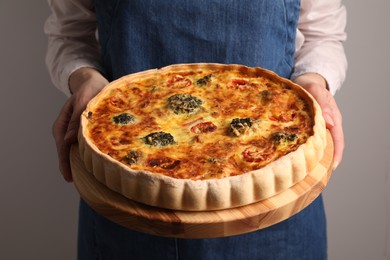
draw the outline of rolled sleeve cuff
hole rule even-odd
[[[332,95],[335,95],[337,91],[341,88],[342,82],[339,75],[338,74],[338,70],[334,68],[328,64],[316,64],[316,66],[312,66],[311,64],[303,64],[299,66],[294,68],[294,71],[291,77],[292,80],[295,80],[297,77],[306,73],[316,73],[320,75],[325,78],[329,90]]]
[[[59,78],[59,82],[55,83],[60,89],[63,93],[65,93],[68,97],[72,95],[72,94],[69,87],[69,79],[72,73],[81,68],[86,67],[93,68],[99,71],[104,75],[104,71],[102,67],[98,62],[86,59],[77,59],[67,63],[67,65],[60,73]]]

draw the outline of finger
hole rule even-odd
[[[330,129],[334,127],[335,125],[335,121],[334,123],[333,117],[330,112],[325,111],[324,110],[322,114],[326,124],[326,128]]]
[[[334,145],[333,171],[334,170],[338,167],[339,163],[342,161],[345,144],[344,135],[342,125],[341,115],[339,116],[336,115],[335,124],[335,126],[329,129],[330,133],[331,133]]]
[[[69,122],[67,130],[64,141],[69,145],[70,145],[77,142],[77,136],[80,123],[79,115],[73,115]]]
[[[59,168],[63,176],[66,181],[72,181],[69,156],[70,146],[69,144],[65,142],[65,137],[72,112],[72,105],[69,99],[64,105],[59,114],[53,125],[53,135],[55,140],[59,162]]]
[[[59,158],[59,162],[60,170],[63,176],[64,180],[68,182],[72,182],[73,181],[71,168],[70,163],[70,148],[72,147],[64,142],[60,149]]]
[[[342,161],[344,146],[344,138],[342,134],[334,128],[330,130],[333,139],[334,147],[334,153],[333,166],[333,170],[335,170],[338,166],[341,161]]]
[[[344,148],[344,138],[342,124],[341,114],[336,103],[333,96],[327,90],[319,88],[314,88],[316,89],[311,89],[311,93],[316,99],[322,110],[322,114],[324,118],[326,125],[327,129],[329,129],[332,136],[333,141],[334,145],[334,155],[333,153],[334,158],[333,169],[334,169],[338,166],[342,159]]]
[[[67,127],[68,123],[71,116],[67,111],[68,109],[68,102],[66,102],[62,108],[59,114],[53,124],[52,129],[52,134],[55,140],[57,149],[57,152],[59,152],[61,146],[64,141],[65,133],[66,135]]]
[[[69,144],[70,145],[77,142],[77,138],[80,125],[80,117],[85,108],[87,103],[89,99],[88,99],[84,97],[80,97],[74,101],[74,105],[72,115],[68,124],[67,132],[65,138],[65,142]]]
[[[321,108],[324,119],[328,128],[329,128],[333,127],[335,123],[333,117],[333,108],[332,110],[333,104],[333,97],[328,90],[327,90],[316,85],[309,85],[305,87],[309,92],[315,99]]]

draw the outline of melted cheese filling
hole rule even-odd
[[[114,88],[89,111],[89,122],[88,126],[90,137],[100,151],[127,165],[133,170],[144,170],[177,178],[198,179],[220,178],[237,175],[262,167],[272,161],[294,150],[312,134],[313,116],[306,101],[294,90],[265,78],[220,71],[197,70],[191,73],[168,73],[155,77],[149,77],[118,85]],[[193,112],[176,114],[169,106],[168,98],[176,94],[182,94],[194,96],[202,100],[202,104]],[[145,136],[158,132],[170,133],[174,139],[174,143],[164,146],[154,146],[145,143]],[[231,123],[234,118],[251,118],[251,126],[244,129],[243,133],[236,135],[231,132]],[[128,124],[116,124],[112,118],[126,112],[136,119]],[[285,133],[287,139],[280,140],[273,135],[280,132]],[[131,163],[125,159],[130,153],[137,154],[138,158],[132,158]]]

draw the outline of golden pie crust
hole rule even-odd
[[[270,71],[260,68],[252,68],[240,65],[211,64],[207,63],[198,63],[196,64],[180,64],[168,66],[160,69],[154,69],[128,75],[110,83],[93,99],[89,103],[81,118],[81,125],[79,133],[79,147],[80,155],[85,164],[87,170],[91,172],[97,180],[113,190],[132,200],[152,206],[177,210],[196,211],[201,211],[225,209],[246,205],[268,198],[288,189],[298,182],[304,179],[307,174],[316,167],[323,155],[326,145],[326,129],[324,120],[319,106],[312,96],[302,88],[289,80],[285,79]],[[160,73],[173,72],[182,72],[194,70],[198,68],[249,71],[257,75],[270,78],[274,81],[288,86],[298,92],[312,109],[314,122],[311,136],[295,150],[281,157],[258,169],[238,175],[215,179],[203,179],[199,180],[174,178],[144,170],[134,170],[121,162],[100,151],[92,139],[88,130],[89,114],[109,92],[109,90],[137,79],[153,76],[158,77]]]

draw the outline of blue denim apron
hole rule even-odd
[[[95,8],[97,16],[99,37],[106,76],[110,81],[130,73],[177,63],[208,62],[243,64],[250,66],[260,66],[274,71],[284,77],[290,77],[294,63],[295,36],[300,7],[300,0],[134,0],[130,1],[108,0],[95,0]],[[298,214],[280,223],[265,229],[245,234],[223,238],[203,239],[182,239],[159,237],[141,233],[122,227],[97,214],[82,200],[80,205],[79,240],[79,259],[197,259],[201,260],[208,259],[312,259],[317,260],[326,259],[326,224],[322,199],[321,196],[309,206]]]

